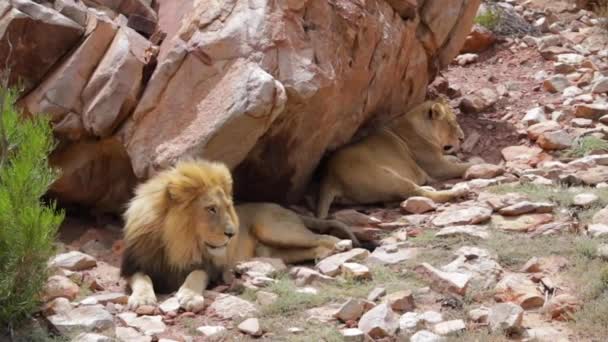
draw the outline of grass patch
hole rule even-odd
[[[277,300],[271,304],[267,305],[262,308],[262,315],[265,316],[288,315],[300,312],[307,309],[320,306],[330,301],[331,298],[321,291],[317,294],[300,293],[296,292],[297,288],[292,280],[286,276],[282,276],[273,284],[266,289],[268,292],[272,292],[278,296]]]
[[[500,21],[500,13],[496,10],[487,7],[487,10],[481,14],[475,17],[474,22],[479,25],[483,26],[489,30],[494,30]]]
[[[563,157],[574,158],[580,158],[588,155],[592,152],[597,151],[608,151],[608,141],[594,136],[588,135],[574,141],[573,145],[562,153]]]

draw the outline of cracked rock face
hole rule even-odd
[[[0,59],[6,50],[8,35],[24,23],[37,30],[28,31],[10,58],[17,63],[12,73],[29,81],[27,91],[19,102],[26,113],[50,113],[61,146],[51,161],[65,172],[52,191],[61,199],[113,211],[119,210],[136,180],[145,178],[185,157],[202,157],[224,161],[234,172],[238,197],[244,200],[298,200],[323,154],[344,145],[362,128],[371,129],[407,111],[425,98],[427,83],[458,54],[471,28],[480,0],[370,1],[355,7],[351,1],[289,1],[279,4],[268,0],[250,1],[243,0],[213,1],[188,0],[178,3],[168,0],[157,1],[157,14],[141,0],[124,1],[118,8],[111,2],[102,2],[103,9],[46,7],[29,0],[11,0],[0,6]],[[37,66],[26,68],[20,64]]]

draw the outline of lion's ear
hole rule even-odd
[[[168,199],[172,202],[177,203],[185,203],[192,200],[196,196],[196,192],[194,188],[182,183],[173,181],[168,183],[166,190],[166,195]]]

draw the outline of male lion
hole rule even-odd
[[[429,191],[419,187],[435,179],[440,180],[461,177],[472,164],[455,162],[444,155],[455,152],[464,136],[454,114],[447,103],[443,101],[425,101],[386,127],[358,142],[340,149],[329,158],[322,178],[317,206],[317,217],[324,218],[328,215],[329,209],[334,200],[344,204],[364,204],[402,200],[411,196],[422,196],[430,198],[437,202],[445,202],[463,194],[462,191]]]
[[[132,292],[127,304],[132,309],[142,305],[156,303],[155,291],[167,293],[177,290],[177,299],[184,309],[195,312],[202,309],[204,301],[202,294],[210,281],[219,281],[222,276],[226,277],[235,263],[258,256],[281,258],[288,264],[324,257],[332,253],[340,240],[333,236],[316,234],[307,229],[303,222],[322,231],[333,228],[342,229],[346,227],[335,222],[310,218],[304,221],[295,213],[277,205],[266,203],[245,204],[234,208],[232,200],[232,180],[230,172],[223,164],[204,161],[182,161],[173,167],[158,174],[139,186],[125,214],[124,241],[125,245],[120,274],[126,278]]]

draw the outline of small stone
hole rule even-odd
[[[66,298],[70,300],[74,300],[78,294],[80,290],[79,286],[77,285],[67,277],[59,275],[54,275],[49,278],[43,289],[43,297],[46,301],[54,299],[60,297]]]
[[[490,310],[488,317],[488,321],[491,332],[504,332],[508,334],[519,332],[522,328],[523,315],[524,311],[522,307],[513,303],[501,303],[493,306]]]
[[[523,309],[527,310],[542,307],[544,303],[544,296],[542,296],[534,283],[524,275],[520,274],[508,274],[496,285],[495,292],[495,298],[502,302],[512,302],[520,305]]]
[[[224,294],[220,294],[209,307],[208,310],[216,313],[220,317],[224,319],[247,318],[256,314],[258,311],[254,304],[235,296]]]
[[[122,304],[127,304],[128,300],[128,296],[126,294],[122,293],[104,293],[100,294],[96,294],[86,298],[91,298],[95,299],[96,303],[103,304],[101,305],[106,305],[107,303]]]
[[[418,253],[418,249],[414,248],[409,248],[405,245],[401,244],[392,244],[384,245],[376,248],[372,254],[367,258],[366,263],[370,264],[383,265],[390,265],[400,263],[407,260],[414,258]]]
[[[494,90],[487,88],[483,88],[475,93],[463,97],[458,107],[465,113],[471,114],[480,113],[490,110],[498,100],[498,95]]]
[[[584,91],[577,86],[570,86],[563,90],[562,95],[563,98],[573,98],[582,94],[583,92]]]
[[[448,335],[452,334],[457,333],[466,329],[466,326],[464,321],[460,319],[454,320],[442,322],[437,324],[433,327],[434,332],[439,335]]]
[[[302,287],[304,288],[299,288],[295,290],[296,293],[312,295],[317,295],[319,292],[316,288],[312,287]]]
[[[485,207],[470,207],[462,209],[444,211],[435,217],[432,222],[434,226],[441,227],[452,225],[467,225],[483,223],[489,220],[493,211]]]
[[[364,307],[360,300],[354,299],[350,299],[342,305],[333,316],[343,322],[354,321],[358,321],[361,316],[362,316],[364,312]]]
[[[329,283],[335,281],[335,279],[331,277],[324,275],[317,271],[307,267],[293,267],[288,274],[295,278],[295,282],[297,286],[301,286],[310,285],[316,283]]]
[[[433,200],[429,198],[419,196],[415,196],[409,198],[405,201],[401,203],[401,207],[406,213],[419,214],[435,210],[437,208],[437,204]]]
[[[562,321],[573,320],[573,314],[581,308],[582,304],[580,300],[573,296],[568,294],[561,294],[551,298],[542,310],[552,319]]]
[[[393,310],[399,313],[404,313],[409,311],[413,311],[415,308],[414,298],[411,291],[407,290],[398,291],[393,293],[388,294],[386,299],[392,310]]]
[[[246,274],[252,277],[257,276],[270,277],[274,277],[278,272],[283,271],[288,269],[281,259],[263,258],[256,258],[254,259],[238,263],[235,267],[235,271],[239,274]]]
[[[227,331],[227,329],[223,326],[202,326],[195,329],[198,331],[205,337],[209,338],[214,337],[223,333]]]
[[[492,31],[480,25],[475,24],[466,39],[462,49],[461,50],[462,53],[477,53],[482,52],[486,50],[492,46],[496,40],[496,37]]]
[[[523,232],[532,231],[543,224],[552,222],[554,218],[552,214],[529,214],[525,215],[511,217],[507,217],[500,215],[493,215],[491,221],[491,226],[495,229],[507,231],[519,232]]]
[[[370,254],[367,250],[360,248],[356,248],[346,252],[340,253],[332,255],[324,259],[317,263],[316,268],[322,273],[326,275],[333,276],[337,276],[340,272],[340,267],[343,263],[348,262],[354,260],[362,260],[366,258]]]
[[[552,212],[555,206],[551,203],[539,202],[521,201],[521,202],[505,207],[499,210],[499,213],[504,216],[517,216],[530,213],[548,213]]]
[[[244,321],[238,325],[238,329],[242,332],[249,335],[256,337],[262,336],[263,335],[263,331],[261,327],[260,328],[259,320],[256,318],[249,318]]]
[[[458,65],[463,66],[477,62],[477,61],[479,57],[477,54],[471,53],[465,53],[467,54],[462,54],[456,57],[455,61]]]
[[[368,267],[358,263],[354,263],[348,262],[341,265],[341,272],[345,277],[350,278],[357,280],[364,280],[371,279],[372,277],[371,273]]]
[[[562,75],[554,75],[545,80],[543,84],[544,89],[549,92],[554,93],[560,93],[564,91],[570,84],[569,80],[564,76]]]
[[[473,309],[468,312],[468,316],[471,321],[478,323],[486,323],[488,322],[489,312],[490,312],[488,308],[482,307],[481,308]]]
[[[540,260],[536,257],[534,257],[529,260],[524,265],[521,270],[522,272],[531,273],[536,273],[541,271],[541,269]]]
[[[465,225],[463,226],[451,226],[443,228],[434,235],[437,237],[452,237],[459,236],[472,237],[476,238],[485,239],[489,238],[490,234],[484,229],[479,226],[473,225]]]
[[[442,292],[449,292],[461,295],[465,294],[467,286],[472,276],[469,274],[454,272],[445,272],[435,268],[427,263],[423,263],[416,267],[415,271],[427,279],[430,284],[431,288],[434,288]]]
[[[72,252],[63,253],[58,255],[54,257],[50,263],[50,267],[57,267],[67,269],[73,271],[79,271],[87,269],[96,266],[97,263],[95,259],[91,256],[78,251],[70,251]]]
[[[115,331],[117,340],[121,342],[151,342],[153,337],[144,335],[140,333],[135,329],[130,327],[117,327]]]
[[[358,328],[371,337],[375,339],[394,336],[399,326],[399,322],[398,317],[387,304],[379,304],[364,314],[361,318],[358,324]]]
[[[180,307],[180,305],[178,299],[174,296],[167,299],[160,304],[159,307],[162,313],[167,314],[173,312],[178,312]]]
[[[399,328],[401,332],[410,333],[415,331],[419,329],[423,325],[423,321],[420,314],[415,312],[406,312],[400,317],[399,322]]]
[[[135,313],[138,315],[150,316],[155,315],[156,309],[157,308],[153,305],[140,305],[135,311]]]
[[[592,89],[592,93],[600,94],[603,93],[608,93],[608,77],[603,76],[599,78],[593,83]]]
[[[90,306],[83,306],[75,308],[69,311],[47,317],[49,321],[61,334],[70,334],[78,332],[84,332],[101,331],[114,328],[113,316],[100,305],[92,305]]]
[[[608,103],[595,103],[591,104],[581,104],[575,105],[575,116],[579,118],[596,119],[608,114]]]
[[[586,207],[593,205],[599,201],[599,197],[596,195],[592,193],[582,193],[582,194],[575,195],[573,199],[573,203],[575,206]]]
[[[74,308],[68,299],[63,297],[58,297],[47,303],[42,307],[42,312],[45,316],[49,316],[68,312]]]
[[[505,170],[502,166],[490,164],[477,164],[468,168],[464,176],[464,178],[468,180],[473,179],[489,179],[497,177],[503,174]]]
[[[441,322],[444,320],[442,315],[438,312],[432,311],[426,311],[421,314],[420,315],[420,319],[430,324],[436,324]]]
[[[264,291],[258,291],[256,294],[256,299],[259,304],[263,306],[267,306],[272,304],[278,299],[278,295],[275,294],[270,292]]]
[[[75,337],[75,338],[70,341],[72,342],[112,342],[112,339],[106,336],[94,333],[80,333],[80,334]]]
[[[129,320],[125,323],[129,326],[135,328],[145,334],[149,336],[159,334],[166,330],[166,326],[162,320],[162,316],[141,316]]]
[[[410,342],[439,342],[444,341],[442,337],[431,332],[426,330],[420,330],[410,337]]]
[[[561,129],[561,125],[555,121],[542,121],[544,122],[537,123],[532,125],[527,128],[527,132],[528,136],[531,140],[536,141],[540,135],[546,132],[555,131]]]
[[[608,244],[601,244],[597,246],[596,252],[597,256],[605,260],[608,260]]]
[[[562,150],[567,148],[571,146],[573,142],[573,137],[563,130],[559,130],[557,131],[545,132],[540,135],[537,141],[539,146],[546,150]]]
[[[336,250],[341,251],[345,251],[352,250],[353,246],[353,244],[352,240],[342,240],[335,244],[335,246]]]
[[[593,126],[593,121],[589,119],[581,118],[576,118],[572,120],[571,121],[571,125],[572,123],[573,127],[584,128],[588,128]]]
[[[344,329],[340,330],[340,333],[343,338],[344,342],[363,342],[365,338],[365,333],[361,330],[357,328],[346,328],[348,329]]]
[[[374,302],[378,300],[378,299],[386,294],[386,289],[382,287],[376,287],[370,292],[367,298],[368,301]]]

